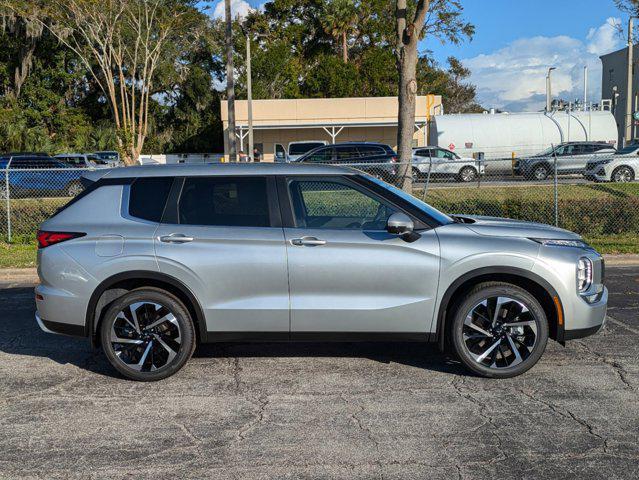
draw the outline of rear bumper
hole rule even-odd
[[[87,337],[84,326],[61,323],[48,321],[41,318],[37,311],[35,314],[35,320],[43,332],[54,334],[59,334],[78,337]]]

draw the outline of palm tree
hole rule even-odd
[[[348,34],[355,30],[356,24],[358,18],[357,13],[357,8],[355,4],[355,0],[329,0],[326,4],[321,22],[325,32],[333,36],[338,43],[341,39],[344,64],[348,62]]]

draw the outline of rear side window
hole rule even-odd
[[[384,149],[382,147],[374,146],[360,146],[358,147],[359,153],[363,156],[380,155],[384,155],[385,153]]]
[[[173,180],[171,177],[150,177],[146,178],[142,177],[135,180],[130,188],[129,215],[138,218],[155,222],[160,222]]]
[[[185,179],[178,206],[179,224],[215,226],[261,227],[270,227],[266,179],[261,177],[193,177]]]

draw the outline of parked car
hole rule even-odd
[[[54,157],[65,164],[70,167],[81,168],[96,168],[99,163],[101,167],[105,167],[94,154],[92,154],[63,153],[65,154],[59,154]]]
[[[64,196],[77,196],[83,189],[80,179],[83,172],[73,168],[55,158],[44,156],[19,155],[7,158],[0,156],[0,170],[8,170],[9,193],[13,197]],[[7,182],[3,180],[0,184],[0,198],[6,198],[7,192]]]
[[[287,161],[291,162],[298,160],[301,156],[318,147],[324,146],[329,143],[326,141],[303,141],[291,142],[288,144],[288,148]]]
[[[604,324],[608,294],[603,284],[603,258],[576,234],[551,226],[504,219],[446,215],[399,189],[353,169],[298,163],[294,164],[250,164],[142,166],[84,173],[88,189],[40,226],[38,259],[40,282],[35,291],[38,324],[44,331],[88,337],[101,346],[110,363],[124,376],[138,380],[158,380],[176,373],[193,354],[196,343],[259,340],[400,340],[437,342],[442,349],[451,348],[467,368],[483,376],[505,378],[524,373],[540,359],[549,337],[560,342],[593,334]]]
[[[394,184],[398,179],[397,153],[389,146],[381,143],[365,142],[346,142],[318,147],[299,158],[297,162],[305,163],[340,164],[346,164]]]
[[[101,164],[108,167],[116,167],[120,166],[121,162],[119,153],[115,151],[99,151],[93,153],[97,158],[96,162],[98,165]]]
[[[536,180],[544,180],[550,176],[554,171],[555,156],[556,157],[558,174],[583,174],[586,168],[588,162],[598,158],[613,155],[617,150],[607,143],[601,142],[570,142],[553,147],[535,156],[515,160],[513,166],[514,175],[520,175],[526,178]]]
[[[628,182],[636,180],[639,173],[639,145],[634,144],[626,147],[618,151],[613,155],[607,158],[603,158],[589,161],[586,166],[584,177],[589,180],[595,181],[614,182]]]
[[[412,158],[413,164],[412,171],[414,180],[420,180],[430,172],[431,177],[453,177],[460,182],[471,182],[477,180],[478,176],[483,174],[485,168],[484,163],[472,158],[463,158],[451,151],[438,146],[414,147]]]

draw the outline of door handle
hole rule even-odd
[[[193,237],[189,237],[182,234],[169,234],[171,235],[160,236],[159,239],[161,242],[168,243],[178,243],[176,244],[192,242],[194,239]]]
[[[313,237],[309,236],[305,236],[305,237],[293,239],[291,241],[292,245],[299,246],[318,246],[325,245],[327,241]]]

